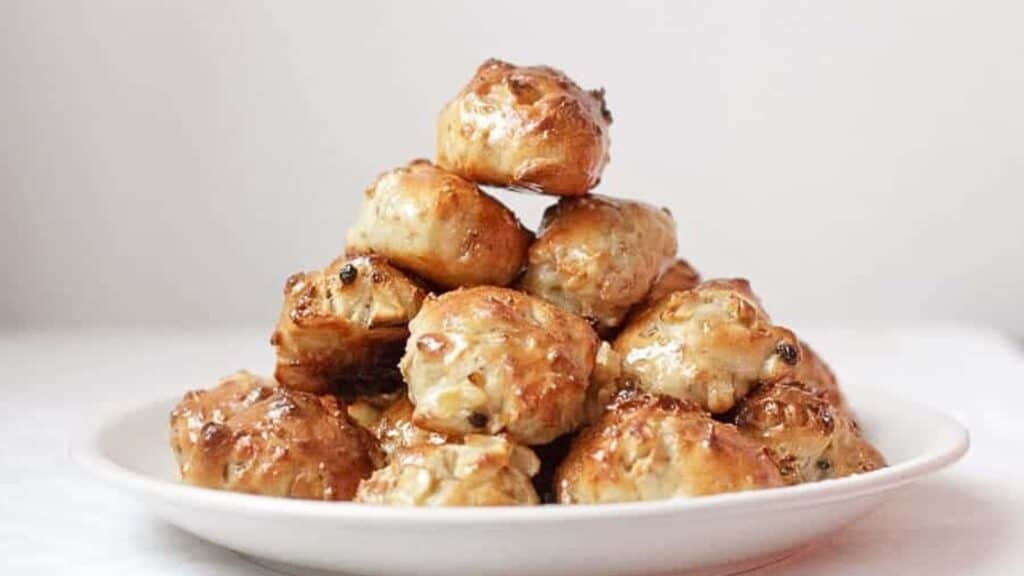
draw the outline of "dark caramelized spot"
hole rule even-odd
[[[347,263],[340,269],[339,278],[343,285],[348,285],[355,281],[358,275],[358,270],[353,264]]]
[[[794,365],[799,361],[799,352],[795,346],[787,342],[780,342],[776,347],[776,352],[785,364]]]
[[[230,434],[228,428],[222,424],[214,422],[207,422],[200,430],[200,443],[205,447],[210,448],[226,443]]]
[[[484,414],[477,412],[472,412],[467,418],[468,423],[475,428],[482,428],[486,425],[488,421],[488,417]]]

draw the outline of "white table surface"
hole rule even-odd
[[[238,575],[271,574],[229,552],[162,523],[131,500],[79,472],[66,454],[70,434],[111,411],[178,394],[191,387],[207,386],[219,376],[241,367],[268,372],[272,362],[266,330],[241,330],[232,332],[141,332],[0,334],[0,366],[5,374],[0,401],[0,574],[193,575]],[[948,411],[968,424],[973,447],[962,462],[906,491],[894,501],[817,546],[757,575],[873,575],[877,574],[998,575],[1024,573],[1024,440],[1016,434],[1024,425],[1018,410],[1024,398],[1024,358],[1017,343],[989,331],[948,328],[802,331],[846,381],[897,382],[902,393]]]

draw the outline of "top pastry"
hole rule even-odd
[[[584,194],[597,185],[608,161],[610,113],[605,104],[603,90],[583,90],[561,71],[545,66],[523,67],[492,59],[482,64],[472,79],[440,113],[437,131],[437,165],[480,184],[526,189],[547,194],[570,196]]]

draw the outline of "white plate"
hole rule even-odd
[[[307,573],[309,568],[361,575],[432,575],[459,576],[573,574],[591,576],[641,574],[726,574],[774,562],[865,514],[902,487],[959,459],[968,447],[968,432],[955,420],[922,405],[906,402],[879,390],[847,390],[866,434],[889,460],[889,468],[858,476],[787,488],[710,496],[687,500],[588,506],[421,509],[388,508],[348,503],[289,500],[209,490],[178,484],[168,441],[168,414],[174,402],[160,402],[114,417],[77,439],[72,450],[79,464],[126,492],[141,499],[164,519],[200,537],[235,550],[284,571]]]

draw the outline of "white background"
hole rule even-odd
[[[0,0],[0,323],[9,327],[213,326],[241,324],[272,326],[283,280],[292,271],[322,265],[339,252],[365,185],[379,172],[418,156],[432,156],[435,115],[486,56],[561,67],[586,87],[605,86],[613,115],[612,159],[599,192],[667,204],[679,219],[682,252],[707,275],[746,275],[776,318],[786,324],[968,323],[1024,334],[1024,231],[1024,3],[925,1],[692,2],[602,5],[553,2],[361,3],[158,1],[39,2]],[[547,200],[502,193],[532,228]]]

